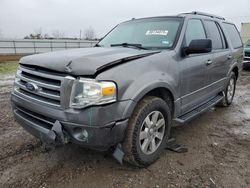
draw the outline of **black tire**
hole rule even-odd
[[[171,111],[168,104],[160,98],[151,96],[147,96],[139,102],[134,111],[129,121],[128,129],[127,130],[125,139],[123,143],[123,149],[125,153],[125,160],[134,166],[143,167],[147,166],[151,164],[157,160],[162,152],[166,146],[167,140],[169,137],[171,125]],[[161,118],[165,120],[164,132],[164,136],[161,142],[158,143],[158,147],[155,152],[151,154],[147,154],[143,153],[142,149],[141,149],[139,136],[145,119],[153,112],[161,112]]]
[[[230,75],[230,79],[228,81],[226,88],[224,92],[225,93],[225,97],[223,99],[218,105],[218,106],[227,107],[231,105],[233,101],[235,93],[236,85],[236,80],[237,82],[236,76],[234,72],[231,72]],[[229,91],[230,86],[230,82],[232,79],[233,83],[232,95],[230,95],[228,91]]]

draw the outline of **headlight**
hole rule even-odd
[[[117,91],[115,83],[112,82],[102,81],[99,82],[94,80],[88,79],[84,79],[75,80],[72,90],[70,106],[74,108],[81,108],[92,105],[97,105],[110,103],[116,101],[116,91]]]

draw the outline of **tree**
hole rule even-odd
[[[58,39],[66,37],[65,36],[65,34],[64,33],[59,31],[60,30],[54,30],[52,33],[52,37]]]
[[[94,29],[92,28],[94,27],[89,26],[89,28],[85,29],[84,32],[84,38],[87,40],[92,40],[96,38],[96,34]]]
[[[43,38],[42,35],[42,28],[41,27],[34,30],[34,36],[33,37],[37,39],[42,39]]]
[[[42,30],[41,26],[40,28],[34,30],[34,32],[24,37],[24,39],[43,39]]]
[[[42,35],[42,28],[40,27],[34,30],[34,34],[38,35]]]
[[[51,38],[48,33],[45,33],[43,36],[44,39],[50,39]]]

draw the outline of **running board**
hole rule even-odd
[[[221,95],[219,95],[209,101],[205,103],[191,111],[174,119],[175,122],[181,124],[187,123],[188,122],[199,115],[200,114],[208,110],[219,102],[223,99],[223,96]]]

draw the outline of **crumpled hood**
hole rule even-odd
[[[116,65],[122,63],[147,56],[152,55],[160,51],[140,50],[130,48],[116,47],[105,48],[99,47],[94,48],[83,48],[67,50],[46,53],[33,55],[24,57],[20,60],[20,64],[25,65],[29,65],[36,66],[56,71],[69,73],[76,76],[85,75],[93,75],[100,71]]]

